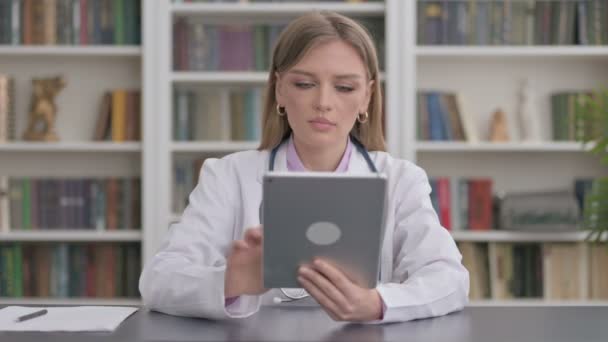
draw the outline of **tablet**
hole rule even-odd
[[[362,287],[373,288],[377,285],[379,274],[381,245],[383,241],[387,177],[378,173],[357,175],[340,173],[306,172],[269,172],[264,175],[263,186],[263,201],[261,210],[263,219],[263,276],[265,288],[296,288],[301,287],[297,280],[297,271],[300,264],[309,263],[316,257],[320,257],[337,266],[353,281]]]

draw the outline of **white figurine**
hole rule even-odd
[[[518,112],[520,127],[520,138],[524,141],[540,141],[541,137],[540,133],[539,112],[534,103],[534,92],[528,79],[524,79],[521,86],[519,95]]]

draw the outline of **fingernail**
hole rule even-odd
[[[308,268],[304,266],[301,266],[299,269],[299,273],[304,274],[308,272],[309,272]]]
[[[314,262],[315,265],[320,267],[321,266],[323,265],[322,261],[319,259],[315,259]]]

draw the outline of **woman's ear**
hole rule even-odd
[[[365,98],[363,104],[361,105],[363,105],[359,112],[364,113],[368,110],[371,99],[372,93],[373,95],[375,81],[374,80],[370,80],[366,86]]]
[[[279,104],[283,103],[283,99],[281,93],[281,87],[282,83],[280,75],[278,72],[275,72],[275,97],[277,104]]]

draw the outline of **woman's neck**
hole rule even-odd
[[[342,141],[342,143],[331,146],[327,146],[319,147],[307,145],[298,140],[297,137],[293,136],[296,152],[303,165],[307,170],[314,171],[322,171],[333,172],[339,165],[347,146],[347,140]]]

